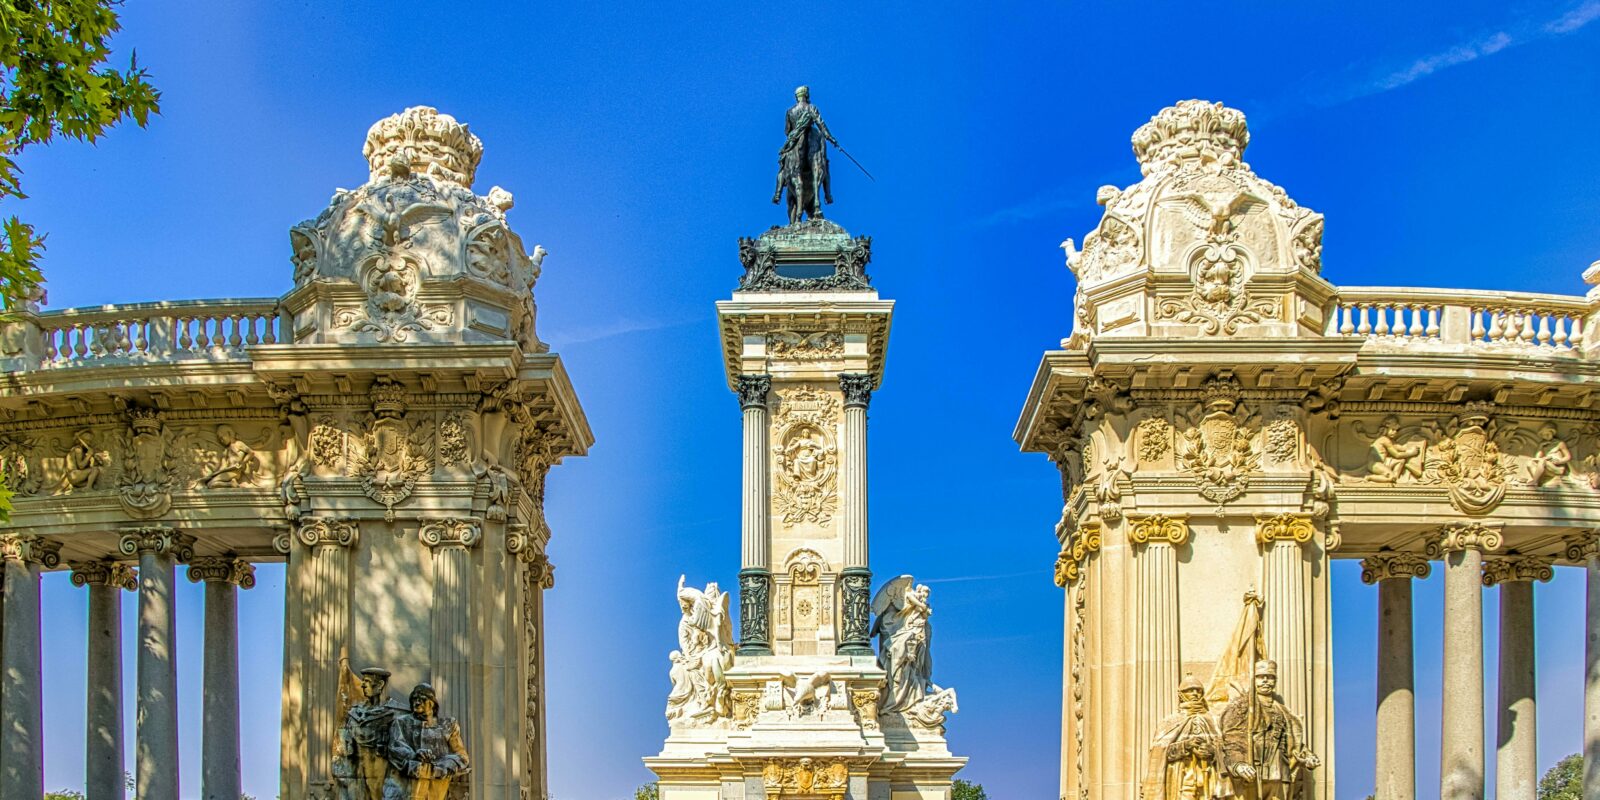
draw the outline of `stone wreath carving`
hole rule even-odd
[[[833,431],[840,413],[839,400],[831,393],[813,388],[803,387],[782,393],[773,437],[778,481],[774,497],[778,512],[786,526],[806,522],[821,524],[829,523],[837,506],[837,476],[838,454]]]

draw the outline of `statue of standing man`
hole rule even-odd
[[[1275,661],[1263,660],[1256,663],[1254,671],[1254,694],[1237,697],[1226,706],[1221,717],[1224,760],[1230,772],[1235,795],[1246,800],[1298,800],[1304,796],[1304,772],[1320,767],[1321,761],[1305,744],[1302,722],[1276,699],[1277,667]]]
[[[343,791],[343,800],[381,800],[388,768],[387,751],[390,728],[396,713],[404,713],[404,708],[386,702],[385,691],[390,673],[380,668],[365,668],[356,676],[344,665],[346,692],[353,694],[351,684],[357,684],[360,699],[353,702],[345,711],[335,744],[335,758],[331,769]]]
[[[796,102],[786,113],[786,140],[780,151],[779,170],[772,203],[779,203],[786,188],[788,192],[787,208],[790,225],[807,218],[823,218],[822,205],[832,203],[827,144],[838,145],[822,118],[818,109],[810,102],[808,86],[800,86],[795,90]]]
[[[1220,765],[1223,748],[1222,735],[1216,723],[1210,716],[1203,685],[1192,675],[1186,675],[1178,690],[1179,711],[1158,723],[1155,736],[1149,748],[1142,800],[1212,800],[1226,795],[1227,784]]]

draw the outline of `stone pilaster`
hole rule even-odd
[[[844,398],[844,423],[843,450],[840,466],[841,488],[841,522],[844,558],[841,572],[842,592],[842,625],[839,653],[849,655],[872,655],[870,636],[870,593],[871,577],[868,556],[867,457],[867,412],[873,388],[872,375],[846,372],[838,377]]]
[[[548,767],[545,743],[547,734],[545,704],[545,670],[543,606],[543,593],[555,586],[554,567],[545,555],[524,551],[524,617],[526,649],[523,672],[526,734],[523,738],[527,748],[524,771],[524,785],[530,797],[548,797]]]
[[[1485,586],[1498,586],[1500,594],[1500,630],[1496,773],[1496,797],[1535,797],[1538,784],[1536,670],[1533,581],[1550,581],[1554,574],[1551,559],[1531,556],[1485,559],[1482,578]]]
[[[71,581],[75,586],[88,587],[88,624],[86,704],[85,791],[87,800],[121,800],[125,797],[122,676],[121,593],[139,588],[135,570],[124,564],[108,561],[73,563]]]
[[[43,737],[41,619],[38,577],[41,567],[50,568],[59,565],[59,544],[32,534],[0,534],[0,567],[3,571],[3,620],[0,625],[3,647],[0,651],[0,732],[0,797],[43,797],[44,742]]]
[[[274,541],[278,550],[288,555],[283,707],[282,762],[282,794],[288,798],[308,795],[311,785],[330,781],[332,741],[339,680],[339,655],[347,640],[350,615],[349,585],[350,553],[359,542],[359,526],[355,520],[326,517],[302,517],[293,531],[282,534]]]
[[[1135,742],[1144,742],[1153,739],[1156,723],[1174,711],[1180,676],[1177,550],[1188,542],[1190,534],[1186,515],[1128,517],[1127,530],[1132,549],[1137,585],[1135,603]]]
[[[195,538],[168,527],[152,526],[124,530],[119,542],[121,554],[139,557],[138,682],[135,781],[136,796],[149,800],[176,800],[179,796],[179,771],[177,686],[177,663],[175,645],[174,566],[192,558]]]
[[[1476,523],[1447,526],[1436,533],[1427,544],[1428,557],[1445,560],[1445,602],[1443,632],[1444,645],[1442,690],[1447,702],[1442,703],[1441,778],[1440,797],[1444,800],[1481,800],[1485,796],[1484,709],[1483,694],[1484,683],[1482,590],[1481,575],[1484,552],[1499,549],[1502,539],[1498,530]]]
[[[244,560],[230,557],[205,557],[192,560],[188,570],[189,581],[205,582],[202,756],[202,799],[207,800],[232,800],[241,796],[239,671],[238,654],[237,588],[251,588],[255,585],[254,566]]]
[[[1412,578],[1426,578],[1432,569],[1429,562],[1418,554],[1388,551],[1361,561],[1363,582],[1378,585],[1379,596],[1377,697],[1376,796],[1379,800],[1416,800],[1414,656]]]
[[[471,676],[473,590],[471,549],[482,539],[481,525],[476,518],[421,519],[418,538],[432,550],[433,579],[430,650],[433,684],[443,707],[462,709],[478,708],[472,697],[474,686]],[[471,726],[463,725],[464,737]]]
[[[1263,552],[1262,576],[1263,624],[1266,651],[1279,665],[1279,692],[1286,706],[1304,719],[1309,744],[1320,753],[1326,742],[1319,741],[1324,722],[1317,718],[1317,706],[1313,701],[1311,678],[1314,666],[1311,646],[1314,608],[1312,590],[1311,560],[1307,548],[1314,550],[1315,524],[1308,514],[1283,513],[1257,516],[1255,536]]]
[[[743,455],[740,596],[740,644],[738,652],[744,655],[771,655],[770,620],[771,568],[770,561],[770,527],[769,416],[768,399],[771,389],[771,375],[739,375],[738,392],[743,418]]]
[[[1568,560],[1584,567],[1586,574],[1585,674],[1584,690],[1583,763],[1583,798],[1600,798],[1600,529],[1589,533],[1567,538],[1566,556]]]

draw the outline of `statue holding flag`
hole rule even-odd
[[[1277,664],[1270,660],[1261,660],[1255,664],[1254,689],[1230,701],[1221,717],[1224,757],[1233,781],[1236,796],[1248,800],[1296,800],[1303,797],[1303,772],[1320,767],[1321,760],[1305,746],[1303,722],[1276,698]]]

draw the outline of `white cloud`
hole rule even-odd
[[[1588,0],[1586,2],[1557,19],[1545,24],[1544,29],[1548,34],[1556,35],[1573,32],[1600,18],[1600,0]]]
[[[1340,101],[1381,93],[1402,87],[1443,70],[1499,53],[1511,47],[1528,44],[1544,39],[1575,32],[1600,18],[1600,0],[1586,0],[1582,4],[1567,11],[1560,16],[1535,27],[1523,26],[1478,37],[1417,59],[1404,68],[1390,71],[1382,77],[1347,93]]]

